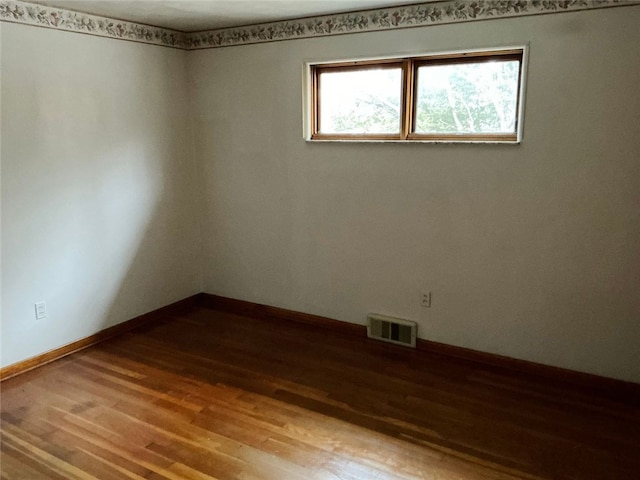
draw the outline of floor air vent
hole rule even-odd
[[[416,347],[417,324],[411,321],[374,314],[368,314],[367,337],[397,344],[412,347]]]

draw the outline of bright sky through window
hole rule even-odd
[[[399,134],[400,130],[401,87],[402,71],[400,67],[333,72],[329,71],[321,73],[320,82],[322,93],[319,109],[321,129],[322,133],[339,133],[356,134],[360,133]]]

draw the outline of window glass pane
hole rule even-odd
[[[519,61],[502,61],[419,66],[417,74],[417,96],[415,118],[415,132],[429,134],[511,133],[515,133],[518,92]]]
[[[319,132],[325,134],[400,134],[402,70],[398,68],[374,68],[333,72],[325,71],[320,73],[319,90]]]

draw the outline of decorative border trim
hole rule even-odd
[[[504,18],[579,11],[613,7],[640,5],[640,0],[442,0],[431,3],[352,12],[314,17],[189,33],[44,6],[17,0],[0,0],[0,21],[24,24],[181,49],[193,50],[349,34],[420,27]]]
[[[477,0],[473,1],[457,0],[442,0],[437,2],[346,13],[261,24],[251,26],[230,28],[191,33],[187,34],[186,41],[188,50],[212,48],[306,38],[410,28],[493,19],[555,13],[640,4],[640,0]]]
[[[71,11],[34,4],[16,0],[0,0],[0,21],[24,24],[117,39],[182,49],[186,48],[186,37],[185,33],[172,30]]]

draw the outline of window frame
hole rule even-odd
[[[362,139],[373,140],[403,140],[403,124],[402,117],[406,114],[407,104],[406,91],[402,86],[406,82],[407,68],[405,59],[397,59],[393,58],[370,61],[358,61],[316,65],[311,66],[312,84],[312,91],[311,95],[312,101],[311,107],[312,125],[312,133],[311,138],[314,140],[358,140]],[[375,69],[380,69],[383,68],[401,68],[401,82],[399,86],[401,89],[401,109],[399,121],[399,130],[398,134],[329,134],[319,132],[320,116],[320,74],[324,71],[334,72]]]
[[[521,46],[427,54],[410,56],[343,61],[317,62],[306,62],[305,67],[306,82],[305,93],[307,108],[305,114],[305,139],[312,142],[333,141],[363,141],[412,143],[416,142],[437,143],[520,143],[522,139],[526,69],[528,54],[528,45]],[[439,134],[415,132],[417,108],[417,95],[415,91],[418,79],[418,68],[427,65],[453,65],[457,64],[514,60],[519,62],[518,83],[514,133],[485,133]],[[325,72],[334,72],[355,70],[376,69],[381,68],[401,68],[401,93],[400,134],[337,134],[320,132],[320,73]]]

